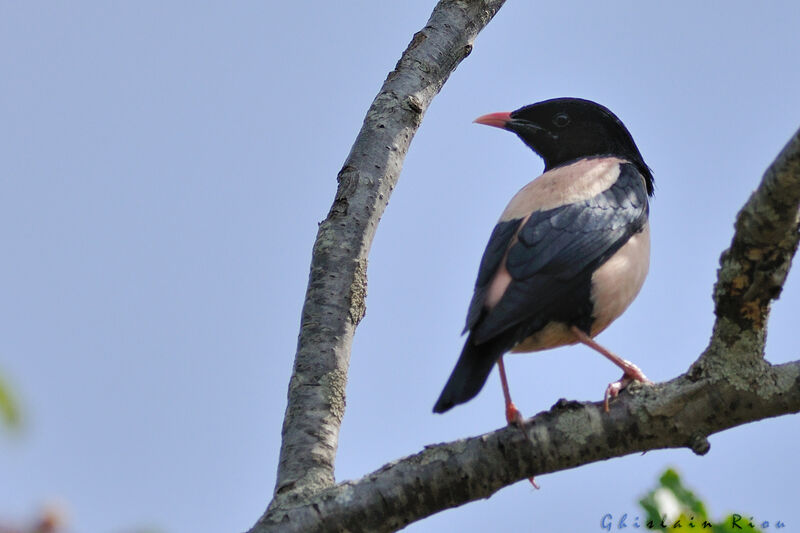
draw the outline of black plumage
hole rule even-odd
[[[513,131],[545,160],[545,173],[516,194],[493,231],[481,261],[464,332],[470,332],[461,355],[433,411],[441,413],[476,396],[495,363],[508,351],[531,351],[578,342],[593,345],[591,338],[610,323],[632,300],[644,279],[649,248],[647,238],[648,198],[653,192],[653,177],[625,126],[608,109],[587,100],[561,98],[524,107],[514,112],[487,115],[475,121]],[[646,379],[638,368],[624,360],[618,360],[627,378]],[[636,261],[614,262],[598,275],[598,271],[630,242],[624,252]],[[510,402],[501,365],[508,412],[517,412]],[[608,282],[622,286],[620,302]],[[611,359],[615,357],[601,347],[591,346]],[[609,390],[613,396],[624,384]]]
[[[468,325],[475,335],[474,342],[480,344],[513,326],[522,325],[531,320],[537,322],[544,318],[570,323],[586,329],[591,318],[591,308],[572,308],[568,305],[575,295],[588,296],[593,271],[623,245],[631,235],[641,230],[647,219],[648,207],[646,192],[639,174],[632,165],[622,164],[619,178],[609,189],[582,202],[534,212],[516,233],[517,242],[508,248],[506,267],[513,279],[503,298],[479,324]],[[534,332],[523,326],[516,342]],[[482,306],[483,301],[472,301],[470,308]],[[524,297],[535,294],[535,300]],[[483,276],[478,277],[488,278],[492,275],[487,273]]]

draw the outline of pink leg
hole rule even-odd
[[[515,425],[521,427],[523,418],[520,412],[516,407],[511,400],[502,355],[497,362],[505,401],[506,418],[509,425]]]
[[[502,355],[497,362],[498,366],[505,403],[506,418],[509,425],[514,425],[522,429],[523,427],[523,418],[520,412],[516,407],[511,400]],[[540,488],[533,477],[528,478],[528,479],[532,486],[537,489]]]
[[[606,390],[604,400],[605,411],[609,412],[609,399],[617,396],[619,392],[630,384],[634,380],[647,384],[652,383],[636,365],[619,357],[600,345],[585,333],[575,326],[571,326],[571,330],[581,343],[595,350],[603,355],[624,371],[621,379],[616,382],[609,384]]]

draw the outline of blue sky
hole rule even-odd
[[[433,2],[5,3],[0,7],[0,243],[0,372],[11,382],[24,409],[25,426],[21,435],[0,434],[0,519],[32,516],[43,502],[63,501],[73,531],[122,532],[149,525],[167,531],[245,531],[263,511],[273,492],[283,414],[313,239],[332,202],[337,175],[372,99],[414,32],[425,24]],[[683,372],[707,344],[713,322],[711,292],[720,253],[730,241],[734,216],[778,151],[800,124],[798,3],[678,3],[510,2],[490,24],[430,108],[408,154],[403,173],[378,230],[369,263],[368,310],[354,341],[336,479],[353,479],[429,444],[481,433],[504,425],[502,397],[496,372],[476,399],[442,416],[430,412],[462,346],[461,329],[481,253],[493,224],[512,194],[540,172],[543,164],[512,135],[470,123],[476,116],[558,96],[586,97],[610,107],[627,124],[657,179],[651,214],[653,247],[650,276],[634,305],[598,340],[661,382]],[[713,516],[733,510],[800,528],[795,514],[797,418],[783,416],[711,436],[711,453],[701,458],[686,450],[649,452],[538,478],[540,492],[521,481],[491,497],[412,525],[407,531],[599,531],[603,514],[638,513],[637,500],[670,464],[709,502]],[[598,400],[618,370],[589,349],[574,347],[507,359],[512,395],[526,416],[550,407],[557,399]],[[796,272],[792,272],[770,322],[768,360],[778,363],[799,358],[795,333],[800,296]]]

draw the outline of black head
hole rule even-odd
[[[644,176],[649,196],[653,194],[653,176],[643,159],[633,139],[624,124],[608,109],[592,101],[575,98],[557,98],[526,106],[510,113],[496,113],[480,117],[476,122],[500,127],[516,133],[522,141],[543,158],[546,171],[565,163],[586,157],[608,155],[620,157],[632,162]]]

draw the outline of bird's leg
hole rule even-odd
[[[510,394],[502,356],[501,355],[497,363],[501,381],[501,384],[505,401],[505,408],[506,418],[509,425],[522,426],[523,417],[510,398]]]
[[[523,418],[520,411],[516,407],[511,400],[502,355],[498,360],[498,366],[505,403],[506,417],[508,424],[519,427],[523,432],[528,440],[531,440],[530,436],[526,432],[523,427]],[[535,481],[534,476],[527,479],[535,489],[539,489],[540,487]]]
[[[647,384],[652,383],[636,365],[614,354],[596,342],[584,332],[575,326],[571,326],[571,331],[581,343],[595,350],[603,355],[624,371],[621,379],[608,385],[604,398],[604,408],[607,413],[609,410],[609,399],[617,396],[621,390],[628,386],[634,380]]]

